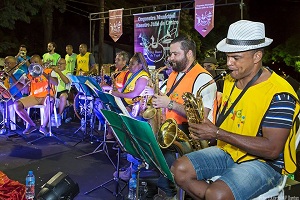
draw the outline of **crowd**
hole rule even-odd
[[[262,64],[262,59],[264,55],[264,48],[270,45],[273,40],[265,36],[265,28],[263,23],[244,20],[240,20],[230,25],[227,37],[218,43],[217,47],[218,51],[226,53],[227,59],[228,75],[219,82],[214,79],[218,74],[217,69],[217,60],[213,57],[206,58],[201,64],[196,59],[196,44],[190,37],[179,35],[171,41],[167,68],[168,78],[164,83],[166,87],[157,92],[154,88],[159,87],[151,75],[144,55],[140,52],[135,52],[131,58],[124,51],[117,53],[115,60],[115,71],[111,74],[112,86],[102,81],[100,85],[104,91],[120,98],[130,115],[137,120],[149,121],[143,117],[143,112],[151,106],[161,112],[163,117],[162,123],[155,126],[161,127],[166,122],[175,125],[189,140],[189,148],[183,148],[175,143],[168,148],[162,148],[162,152],[174,176],[174,182],[161,175],[158,180],[157,185],[163,193],[154,196],[154,199],[175,199],[180,186],[192,199],[252,199],[280,184],[283,174],[293,173],[296,169],[295,148],[296,126],[295,122],[299,113],[299,100],[294,90],[287,81]],[[26,109],[35,105],[44,105],[48,113],[53,109],[53,105],[47,103],[49,99],[59,98],[58,114],[61,115],[66,105],[71,81],[69,75],[85,76],[98,71],[94,56],[87,49],[87,45],[82,43],[79,47],[79,55],[74,54],[72,45],[66,45],[66,54],[64,58],[55,52],[56,46],[55,42],[48,42],[48,52],[42,56],[34,55],[30,57],[26,54],[27,50],[25,45],[20,46],[19,53],[15,56],[7,56],[4,61],[5,66],[9,71],[7,80],[2,83],[10,92],[16,94],[12,98],[3,91],[2,96],[10,100],[16,112],[28,125],[22,134],[29,134],[38,129],[36,124],[27,113]],[[117,173],[121,179],[127,180],[139,170],[142,160],[127,153],[129,165],[126,169]],[[46,117],[39,128],[41,133],[48,135],[47,123],[50,119]],[[45,68],[41,74],[35,75],[34,65],[39,65]],[[111,140],[114,136],[110,128],[106,137]],[[209,180],[216,176],[220,177],[214,181]]]

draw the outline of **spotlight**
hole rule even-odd
[[[37,198],[39,200],[71,200],[76,196],[77,196],[79,192],[79,188],[78,184],[73,181],[69,176],[62,172],[58,172],[56,175],[51,178],[48,182],[43,185],[41,191],[38,193]]]

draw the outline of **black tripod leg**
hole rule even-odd
[[[100,188],[103,188],[107,190],[111,193],[116,197],[121,196],[123,197],[122,192],[126,187],[127,186],[127,182],[121,179],[119,179],[119,171],[120,153],[120,148],[118,147],[115,148],[118,150],[117,157],[117,165],[116,163],[117,169],[116,167],[117,173],[117,177],[115,177],[90,190],[84,193],[86,195]],[[110,182],[115,182],[115,190],[113,191],[106,187]],[[125,186],[121,187],[120,181],[122,181],[124,185]]]

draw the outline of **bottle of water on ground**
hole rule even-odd
[[[26,199],[29,200],[33,200],[35,196],[35,177],[33,173],[33,171],[29,171],[26,177]]]
[[[127,199],[130,200],[136,200],[136,192],[137,184],[136,173],[132,173],[132,175],[130,176],[132,176],[129,181],[128,199],[127,197]]]

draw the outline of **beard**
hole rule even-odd
[[[185,56],[182,60],[174,62],[172,62],[172,65],[173,71],[178,72],[182,72],[186,67],[188,63],[188,61],[186,57]]]

